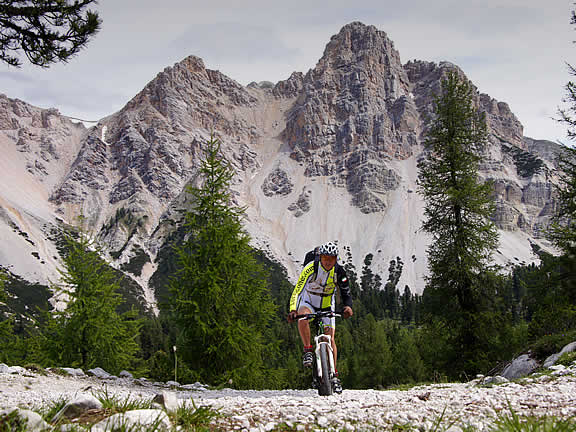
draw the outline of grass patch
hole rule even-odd
[[[0,416],[0,432],[25,432],[27,429],[27,422],[19,416],[17,410],[10,413]]]
[[[94,394],[94,396],[102,403],[102,409],[110,412],[110,414],[124,413],[128,411],[144,409],[150,409],[154,408],[152,399],[145,400],[143,399],[132,399],[129,397],[125,399],[117,395],[109,394],[107,388],[103,390]]]
[[[557,360],[556,364],[563,365],[567,367],[571,366],[576,360],[576,352],[567,352],[569,353],[562,354],[558,360]]]
[[[205,406],[196,407],[193,399],[190,399],[192,407],[180,405],[176,411],[170,412],[168,414],[174,427],[181,427],[183,430],[188,431],[201,432],[214,430],[213,424],[211,426],[212,421],[222,416],[221,415],[218,410]]]
[[[34,410],[35,412],[39,413],[46,422],[50,422],[54,417],[69,401],[66,397],[61,397],[44,405]]]
[[[571,432],[576,431],[576,421],[572,418],[564,419],[546,416],[542,417],[526,416],[520,416],[510,408],[510,413],[504,416],[499,416],[496,420],[493,426],[488,430],[495,432]]]

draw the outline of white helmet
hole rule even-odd
[[[319,254],[322,255],[334,256],[338,256],[338,248],[336,244],[332,242],[328,242],[320,246],[319,250]]]

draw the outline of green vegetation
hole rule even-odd
[[[194,199],[195,208],[186,214],[185,227],[189,235],[189,239],[177,248],[178,268],[170,284],[172,312],[179,331],[178,340],[182,358],[198,377],[211,383],[232,385],[240,388],[269,386],[270,374],[264,367],[264,358],[267,347],[265,335],[275,307],[267,291],[265,271],[253,257],[249,245],[249,236],[243,231],[242,220],[244,209],[233,206],[229,187],[234,172],[220,155],[220,142],[212,137],[204,147],[205,156],[200,169],[204,182],[201,188],[189,187],[188,191]]]
[[[502,143],[502,150],[512,156],[514,160],[518,174],[522,177],[530,177],[540,171],[544,166],[544,162],[533,154],[515,146],[506,143]]]
[[[122,301],[121,296],[117,293],[118,285],[114,274],[100,257],[92,242],[82,235],[77,240],[68,235],[66,239],[69,253],[64,257],[64,268],[62,272],[62,284],[55,289],[68,296],[69,300],[65,310],[54,314],[47,322],[46,341],[46,350],[50,358],[58,364],[77,366],[86,369],[99,366],[114,372],[129,368],[138,349],[136,341],[139,326],[134,311],[119,315],[115,310]]]
[[[141,276],[143,266],[147,263],[151,262],[150,257],[141,247],[137,245],[132,250],[133,255],[129,262],[125,263],[120,266],[121,270],[134,274],[136,276]]]

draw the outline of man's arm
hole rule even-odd
[[[337,270],[338,272],[338,284],[342,301],[345,307],[352,307],[352,298],[349,285],[349,281],[346,272],[342,266],[338,266]]]
[[[313,274],[314,270],[314,261],[305,266],[301,273],[293,291],[290,301],[290,311],[296,311],[298,297],[302,291],[309,277]]]

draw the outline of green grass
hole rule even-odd
[[[148,409],[154,408],[152,399],[144,400],[146,399],[141,399],[123,398],[117,395],[109,394],[107,388],[98,392],[94,395],[102,404],[102,410],[109,410],[111,414],[124,413],[131,410]]]
[[[510,413],[503,416],[499,416],[496,420],[494,424],[489,430],[495,432],[569,432],[576,431],[576,422],[574,418],[561,419],[561,418],[545,416],[544,417],[524,416],[520,416],[510,409]]]
[[[26,425],[26,421],[21,419],[18,415],[16,411],[14,411],[6,415],[0,417],[0,432],[25,432],[27,429]]]
[[[192,408],[181,405],[176,411],[170,412],[168,414],[174,427],[180,427],[185,431],[201,432],[214,430],[212,423],[214,420],[221,417],[220,412],[204,405],[197,408],[192,398],[191,400]]]
[[[38,408],[34,409],[35,412],[39,413],[46,422],[50,422],[53,418],[69,401],[67,398],[61,397],[57,399],[52,401],[51,401],[44,405]]]

